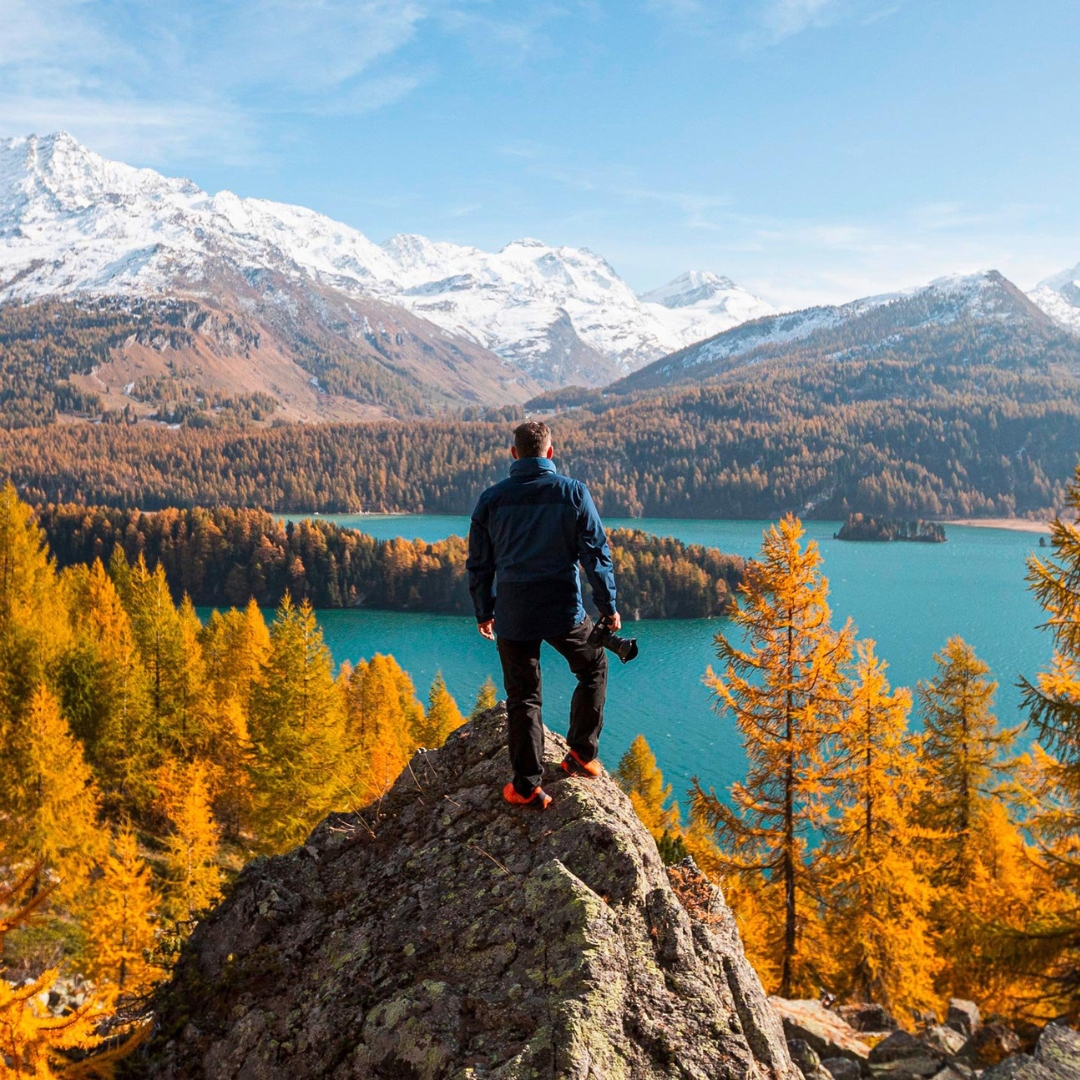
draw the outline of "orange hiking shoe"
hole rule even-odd
[[[515,806],[532,806],[545,811],[552,802],[552,797],[546,794],[541,787],[536,787],[528,797],[518,794],[511,780],[503,787],[503,796],[505,801]]]
[[[570,750],[561,763],[561,768],[570,776],[582,776],[593,779],[599,778],[603,774],[603,769],[598,759],[593,759],[587,762],[582,760],[575,751]]]

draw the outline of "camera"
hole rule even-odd
[[[608,628],[603,616],[592,629],[588,640],[592,644],[601,646],[616,654],[624,665],[638,656],[638,647],[636,639],[620,637]]]

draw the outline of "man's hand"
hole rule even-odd
[[[621,628],[622,624],[621,619],[621,615],[616,611],[614,614],[603,617],[602,622],[611,632],[618,632]]]
[[[488,640],[495,641],[494,624],[494,618],[478,623],[478,631],[482,637]]]

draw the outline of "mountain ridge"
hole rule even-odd
[[[729,281],[702,302],[676,310],[639,298],[603,258],[584,248],[552,246],[531,238],[512,241],[495,253],[402,233],[379,245],[357,230],[306,208],[222,192],[210,195],[193,183],[103,159],[65,133],[0,140],[0,302],[77,294],[159,296],[180,292],[206,296],[213,267],[227,261],[251,276],[277,272],[295,285],[313,283],[357,300],[376,300],[396,306],[496,355],[542,383],[558,383],[570,376],[595,384],[605,381],[771,307]]]
[[[1012,328],[1021,333],[1031,331],[1056,337],[1069,332],[996,269],[978,273],[940,278],[921,288],[861,298],[843,305],[813,307],[752,320],[661,359],[604,388],[605,394],[623,394],[709,380],[737,367],[809,353],[816,359],[824,357],[841,360],[923,346],[939,331],[967,321],[982,339],[983,346],[1007,336]]]

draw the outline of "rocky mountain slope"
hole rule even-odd
[[[428,324],[426,344],[438,351],[446,334],[478,364],[480,351],[496,354],[514,373],[551,385],[606,382],[665,354],[771,309],[730,280],[707,274],[685,275],[654,296],[639,299],[602,258],[586,250],[520,239],[493,253],[410,235],[397,236],[379,246],[354,229],[307,209],[221,192],[212,196],[190,182],[100,158],[67,134],[0,140],[0,302],[76,296],[151,298],[186,296],[219,302],[232,297],[241,309],[289,316],[296,306],[318,313],[328,305],[332,322],[344,311],[354,340],[410,313]],[[391,338],[411,331],[389,328]]]
[[[1069,334],[996,270],[974,275],[940,279],[911,292],[868,297],[840,306],[822,306],[753,320],[664,358],[607,387],[607,392],[618,394],[708,380],[736,368],[769,360],[803,357],[847,361],[886,355],[920,357],[958,353],[957,359],[979,362],[996,347],[1030,340],[1033,359],[1044,341],[1071,339]]]
[[[387,1077],[416,1080],[552,1077],[584,1079],[721,1077],[755,1080],[802,1080],[788,1054],[781,1025],[745,959],[730,912],[708,883],[704,918],[691,918],[673,890],[654,844],[613,780],[552,779],[549,811],[511,810],[500,799],[506,775],[505,712],[497,707],[457,731],[440,751],[418,753],[386,799],[358,813],[334,815],[317,828],[305,845],[288,855],[248,865],[226,901],[198,927],[158,1002],[158,1021],[141,1068],[145,1075],[164,1078]],[[566,753],[564,741],[548,732],[545,756],[549,769]]]

